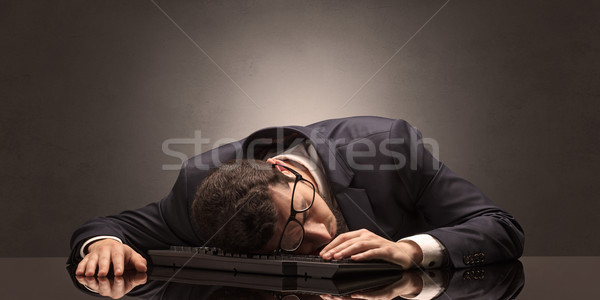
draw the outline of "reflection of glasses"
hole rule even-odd
[[[273,164],[273,168],[279,166],[289,171],[296,176],[292,192],[290,215],[284,227],[279,241],[278,252],[280,251],[293,252],[299,248],[304,238],[304,228],[302,223],[295,218],[296,214],[305,212],[311,208],[314,202],[315,196],[315,187],[311,182],[303,178],[301,174],[292,169],[282,165],[277,164]],[[312,198],[310,202],[302,201],[304,199],[294,199],[295,192],[297,184],[302,181],[309,184],[312,189]]]

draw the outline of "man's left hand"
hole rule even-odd
[[[415,267],[423,260],[423,254],[421,249],[416,243],[407,240],[394,242],[381,237],[365,229],[343,233],[337,237],[322,250],[319,255],[326,260],[337,259],[337,260],[349,257],[353,260],[357,261],[379,259],[384,260],[399,265],[405,269]]]

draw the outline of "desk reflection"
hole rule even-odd
[[[110,277],[104,278],[75,276],[72,268],[69,269],[72,280],[79,290],[88,294],[118,299],[125,296],[143,299],[280,299],[288,300],[301,299],[487,299],[515,299],[524,286],[524,274],[521,262],[515,261],[506,263],[458,270],[443,269],[429,270],[411,270],[400,273],[374,275],[329,279],[322,279],[298,277],[285,277],[186,269],[181,270],[170,268],[155,267],[151,269],[148,275],[144,273],[128,273],[121,277]]]

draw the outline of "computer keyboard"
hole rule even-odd
[[[402,270],[400,266],[382,261],[355,262],[349,259],[325,261],[318,256],[310,255],[300,255],[278,254],[269,255],[247,254],[237,254],[225,252],[217,248],[207,247],[195,247],[173,246],[167,250],[150,250],[149,252],[153,265],[177,268],[193,268],[241,273],[248,273],[287,276],[299,276],[319,278],[331,278],[369,272],[398,272]]]

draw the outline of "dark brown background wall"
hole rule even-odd
[[[190,156],[229,140],[241,138],[254,130],[271,125],[308,124],[322,119],[355,115],[376,115],[407,120],[440,144],[440,159],[460,174],[474,182],[495,201],[518,218],[526,230],[526,255],[600,255],[597,220],[600,215],[599,148],[600,114],[600,1],[449,1],[377,1],[43,1],[0,1],[0,198],[0,256],[67,256],[70,232],[92,216],[112,214],[158,200],[167,194],[178,172],[171,169],[182,161],[164,151],[162,145]],[[205,144],[194,148],[190,140]]]

